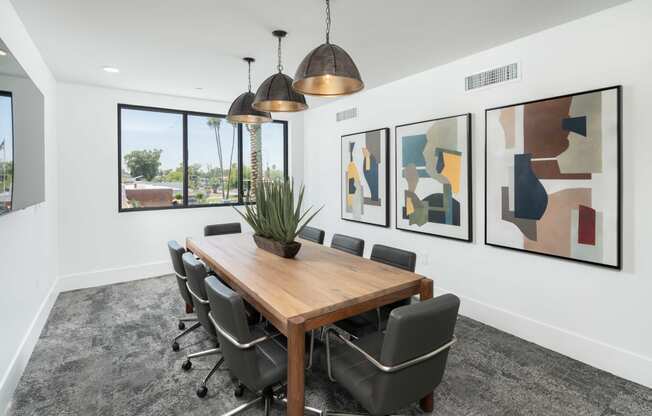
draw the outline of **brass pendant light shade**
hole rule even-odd
[[[271,122],[272,120],[271,114],[268,112],[256,110],[252,106],[255,96],[251,89],[251,63],[255,61],[254,58],[247,57],[242,59],[248,63],[249,69],[249,90],[237,97],[231,105],[228,112],[227,119],[230,123],[257,124]]]
[[[293,79],[282,72],[283,68],[281,61],[281,39],[287,35],[286,31],[278,30],[273,32],[273,35],[278,38],[278,72],[267,78],[259,87],[257,91],[252,105],[254,109],[259,111],[280,112],[294,112],[306,110],[308,107],[304,96],[292,88]]]
[[[339,46],[329,43],[324,43],[313,50],[303,59],[296,72],[293,85],[294,89],[304,94],[320,96],[335,96],[353,94],[363,89],[364,85],[357,67],[348,53]]]
[[[269,112],[255,110],[252,106],[255,96],[253,92],[245,92],[235,99],[230,108],[227,116],[227,120],[232,123],[255,124],[259,124],[273,121]]]
[[[365,87],[356,64],[348,53],[340,47],[330,43],[330,28],[331,24],[330,13],[330,0],[326,0],[326,42],[313,50],[303,59],[296,72],[293,88],[302,94],[321,96],[338,96],[356,93]]]
[[[277,112],[294,112],[306,110],[308,107],[304,96],[292,89],[292,78],[280,72],[266,79],[260,86],[257,91],[253,105],[254,109],[262,111]]]

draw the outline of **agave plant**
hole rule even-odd
[[[323,206],[309,216],[312,206],[301,214],[301,209],[305,187],[301,186],[296,206],[294,206],[294,183],[286,180],[258,183],[255,192],[256,204],[246,204],[244,213],[234,207],[234,208],[254,230],[255,234],[286,244],[293,242],[302,229],[308,224],[323,207]]]

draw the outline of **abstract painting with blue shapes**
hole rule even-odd
[[[369,131],[342,136],[341,151],[341,176],[342,183],[341,210],[343,219],[367,223],[386,227],[389,226],[388,181],[389,128]]]
[[[620,268],[619,190],[620,172],[619,159],[620,139],[619,125],[620,87],[613,87],[486,110],[486,244],[510,248],[617,268]]]
[[[470,133],[470,113],[458,116],[450,117],[403,125],[396,127],[396,202],[397,206],[396,219],[396,227],[405,230],[469,241],[472,233],[471,220]]]

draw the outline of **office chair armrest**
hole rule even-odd
[[[361,354],[362,356],[379,370],[386,373],[392,373],[412,366],[427,360],[450,348],[457,340],[455,336],[447,343],[435,350],[410,360],[392,366],[388,366],[381,363],[357,345],[345,338],[331,327],[326,330],[326,345],[327,365],[328,375],[332,382],[336,380],[332,377],[331,365],[330,342],[330,337],[333,334],[342,341],[345,345]]]
[[[193,298],[202,304],[209,304],[209,301],[206,299],[204,299],[199,296],[195,293],[193,292],[189,285],[186,284],[187,289]]]
[[[248,349],[253,347],[258,344],[263,342],[274,338],[282,334],[279,333],[263,336],[246,343],[241,343],[233,336],[227,331],[218,325],[214,319],[211,313],[208,314],[209,318],[218,332],[226,338],[229,342],[235,346],[240,349]]]

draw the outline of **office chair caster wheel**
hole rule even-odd
[[[242,385],[240,385],[236,387],[234,391],[234,396],[240,398],[238,397],[242,397],[244,393],[244,386]]]
[[[178,329],[180,330],[184,330],[186,327],[184,322],[180,321],[178,324]]]
[[[179,344],[177,342],[173,342],[172,346],[172,350],[176,352],[179,351]]]
[[[190,360],[186,360],[181,366],[184,371],[186,371],[190,370],[192,366],[192,362]]]
[[[202,386],[197,389],[196,393],[199,398],[202,398],[206,396],[208,390],[207,387],[202,385]]]

